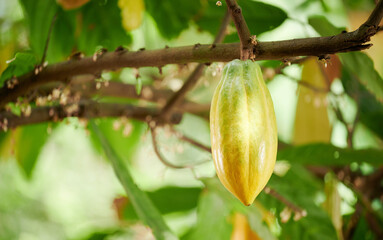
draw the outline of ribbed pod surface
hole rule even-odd
[[[249,60],[245,61],[233,60],[225,66],[221,80],[218,85],[213,96],[210,113],[210,127],[211,135],[212,153],[217,174],[223,185],[245,205],[250,205],[265,186],[271,176],[275,164],[277,149],[277,131],[276,120],[273,105],[270,94],[263,79],[261,70],[258,64]]]

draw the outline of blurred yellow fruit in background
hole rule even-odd
[[[145,8],[143,0],[119,0],[118,3],[119,8],[121,9],[122,23],[125,30],[129,31],[133,30],[137,28],[141,25],[143,17],[143,13]]]

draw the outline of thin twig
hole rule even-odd
[[[152,122],[149,122],[148,125],[150,129],[151,133],[152,144],[155,152],[158,158],[165,166],[176,169],[192,168],[198,165],[204,164],[211,161],[203,161],[189,165],[176,165],[170,162],[163,156],[162,155],[158,147],[157,141],[156,138],[156,127],[158,126],[152,126]]]
[[[280,194],[275,190],[269,187],[265,187],[264,190],[265,193],[270,195],[278,200],[284,204],[293,211],[294,211],[295,215],[295,217],[297,220],[303,217],[307,216],[307,211],[297,206],[293,203],[288,200]]]
[[[43,54],[40,65],[43,66],[46,58],[47,52],[49,45],[50,40],[52,33],[55,22],[57,18],[58,12],[56,12],[51,21],[50,27],[48,33],[48,34],[45,45]]]
[[[166,160],[162,155],[159,150],[156,139],[156,133],[155,128],[157,127],[150,126],[150,122],[149,125],[149,126],[151,133],[152,144],[155,152],[159,160],[166,166],[171,168],[178,169],[189,168],[189,166],[181,166],[175,165]]]
[[[240,41],[241,45],[241,58],[242,60],[253,59],[255,58],[253,51],[253,46],[251,39],[251,34],[246,22],[243,16],[242,11],[240,7],[237,3],[236,0],[226,0],[227,5],[230,12],[233,20],[235,24]]]
[[[200,143],[196,141],[195,140],[188,137],[179,132],[172,126],[170,126],[170,130],[180,139],[193,145],[197,147],[210,153],[211,153],[211,148]]]
[[[204,64],[199,64],[197,66],[181,88],[180,90],[179,90],[174,94],[172,96],[163,108],[158,118],[161,119],[167,119],[173,108],[177,107],[183,100],[187,92],[189,91],[195,86],[202,74],[205,66]],[[215,48],[215,44],[216,44],[222,41],[226,35],[226,30],[228,25],[230,21],[230,16],[228,12],[227,11],[222,21],[220,29],[213,43],[212,48]]]

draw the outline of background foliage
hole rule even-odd
[[[372,190],[368,181],[382,172],[383,154],[383,57],[382,32],[373,38],[374,45],[369,51],[338,54],[325,64],[314,58],[286,67],[279,61],[261,61],[273,100],[277,117],[280,145],[275,172],[268,184],[281,198],[262,192],[251,207],[244,207],[225,190],[216,178],[210,154],[178,139],[168,128],[160,129],[158,135],[159,148],[171,163],[193,165],[193,168],[173,169],[165,167],[154,153],[147,124],[123,118],[113,119],[96,119],[89,123],[73,118],[62,121],[20,127],[0,133],[0,239],[153,239],[153,234],[158,239],[378,239],[379,233],[371,227],[371,219],[383,227],[382,176],[375,181]],[[153,49],[212,42],[225,12],[225,6],[218,7],[215,0],[159,0],[91,0],[76,8],[70,9],[59,0],[12,1],[0,0],[0,85],[13,76],[19,76],[32,70],[42,57],[52,18],[57,15],[45,60],[50,64],[66,60],[69,56],[78,51],[90,56],[103,47],[111,51],[122,45],[134,51],[142,48]],[[238,0],[251,31],[261,41],[332,35],[344,30],[355,30],[368,16],[374,6],[374,1],[350,0],[266,0],[262,1]],[[141,84],[154,86],[160,89],[178,90],[195,65],[182,66],[174,65],[165,66],[161,75],[156,68],[125,69],[101,74],[104,80],[136,84],[139,89]],[[222,69],[222,63],[214,63],[207,68],[197,87],[186,96],[189,100],[200,103],[209,103]],[[210,145],[208,120],[191,114],[184,114],[182,122],[174,128],[204,145]],[[148,104],[137,100],[94,97],[99,102],[127,102],[139,105]],[[235,26],[231,24],[224,42],[238,42]],[[17,115],[28,110],[28,105],[10,104],[9,108]],[[284,200],[307,212],[307,216],[299,216]],[[123,184],[125,191],[113,172],[112,164],[118,168],[116,175]],[[368,182],[355,186],[355,179]],[[274,70],[281,67],[282,71],[276,75]],[[346,173],[351,179],[341,178]]]

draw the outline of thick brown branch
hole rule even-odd
[[[114,70],[125,67],[162,66],[168,64],[180,64],[190,62],[198,62],[203,63],[210,62],[229,61],[240,58],[240,47],[239,43],[231,43],[227,44],[205,45],[200,45],[170,48],[155,50],[128,52],[112,52],[106,53],[95,60],[93,57],[88,57],[78,60],[71,60],[47,66],[37,76],[33,71],[27,74],[18,78],[19,84],[8,90],[6,83],[0,90],[0,108],[10,101],[14,100],[19,96],[48,82],[63,81],[73,76],[85,74],[94,74],[96,75],[105,70]],[[369,40],[372,35],[376,33],[378,27],[363,25],[359,29],[353,32],[339,34],[334,36],[309,38],[267,42],[260,42],[255,46],[256,60],[260,60],[285,59],[300,56],[320,56],[326,54],[331,54],[341,52],[364,50],[372,45],[365,44]],[[382,0],[376,6],[372,17],[367,20],[366,24],[374,24],[382,19]]]
[[[244,60],[248,59],[253,58],[253,52],[252,48],[253,46],[251,42],[251,34],[242,13],[242,10],[235,0],[226,0],[227,5],[232,17],[235,24],[240,41],[241,53],[241,59]]]
[[[120,117],[124,116],[142,121],[146,121],[159,113],[159,108],[149,108],[139,107],[127,104],[98,103],[93,101],[83,103],[66,105],[64,106],[60,105],[56,106],[42,107],[34,108],[29,116],[19,116],[7,111],[0,112],[0,121],[2,125],[2,130],[13,128],[23,125],[33,124],[51,121],[58,121],[68,117],[77,117],[87,119],[93,118],[114,117]],[[182,117],[181,113],[174,113],[170,119],[170,123],[176,124],[180,122]],[[4,124],[6,121],[6,127]]]
[[[377,28],[383,17],[383,0],[380,0],[377,4],[373,11],[366,22],[363,24],[367,26],[372,26],[376,28]]]

